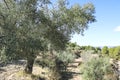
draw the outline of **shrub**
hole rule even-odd
[[[113,80],[112,78],[108,79],[110,77],[107,76],[107,79],[104,77],[107,75],[109,75],[109,74],[113,75],[113,73],[114,73],[112,68],[109,62],[109,58],[105,58],[102,57],[98,58],[91,58],[88,62],[84,63],[84,65],[82,69],[83,71],[83,79],[86,80]]]
[[[86,50],[88,51],[83,51],[81,54],[82,59],[85,64],[87,62],[94,57],[99,57],[99,54],[97,53],[95,54],[93,50]]]
[[[64,63],[72,62],[75,58],[75,54],[72,53],[68,51],[61,51],[63,52],[56,53],[57,58],[61,61],[66,62]]]
[[[109,47],[105,46],[101,49],[103,50],[101,51],[103,55],[108,55],[109,51],[108,53],[108,48]]]
[[[120,61],[120,46],[116,46],[118,47],[109,48],[109,56],[114,59],[119,59]]]

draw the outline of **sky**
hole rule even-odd
[[[69,0],[70,4],[72,5],[76,3],[80,4],[81,5],[82,5],[89,2],[94,3],[92,4],[96,7],[95,8],[96,13],[94,14],[96,17],[97,22],[90,24],[89,23],[89,28],[84,32],[84,36],[79,35],[77,34],[73,35],[72,40],[71,38],[71,42],[76,42],[78,45],[83,46],[91,45],[92,46],[119,46],[120,44],[120,0]]]

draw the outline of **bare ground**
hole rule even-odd
[[[14,62],[6,65],[4,66],[0,66],[0,80],[48,80],[49,75],[50,76],[49,72],[50,73],[48,69],[47,68],[45,69],[44,67],[44,69],[40,67],[35,65],[33,68],[33,74],[31,75],[26,75],[22,72],[24,69],[26,61],[22,60],[20,61]],[[82,59],[79,59],[81,58],[77,59],[76,58],[75,63],[71,63],[68,65],[73,67],[68,67],[68,71],[69,69],[68,73],[67,78],[62,79],[65,80],[82,80],[82,79],[79,67],[77,66],[80,64],[76,62],[80,62],[78,61]],[[44,77],[44,79],[42,79],[39,77]],[[31,77],[38,77],[33,79],[34,78]]]

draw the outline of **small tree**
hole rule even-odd
[[[105,46],[101,49],[103,50],[101,51],[103,55],[108,55],[108,48],[109,47]]]
[[[115,47],[113,54],[113,57],[116,59],[120,59],[120,46],[116,47]]]
[[[99,47],[95,47],[95,53],[100,53],[101,52],[101,48]]]

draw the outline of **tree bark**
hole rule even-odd
[[[24,73],[31,74],[32,74],[34,61],[35,60],[35,56],[30,56],[32,57],[28,56],[27,59],[27,63],[24,71],[26,72]]]

